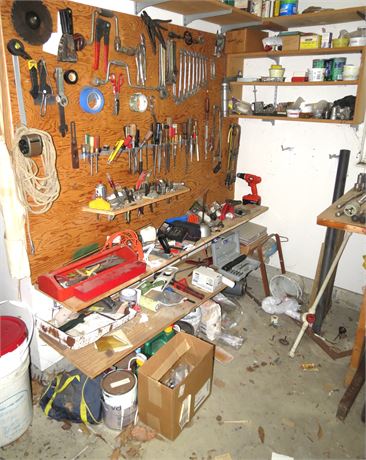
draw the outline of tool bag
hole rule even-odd
[[[95,424],[100,423],[102,416],[102,406],[101,402],[102,392],[100,383],[103,376],[99,376],[94,379],[90,379],[78,370],[74,370],[70,372],[64,372],[56,376],[50,384],[40,399],[40,405],[45,414],[49,417],[59,421],[68,420],[77,423],[84,423]]]

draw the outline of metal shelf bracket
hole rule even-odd
[[[196,20],[203,20],[206,18],[227,15],[232,13],[232,9],[227,9],[229,10],[219,10],[207,12],[198,13],[189,15],[184,15],[183,20],[183,25],[186,26],[190,23]]]
[[[151,6],[156,6],[162,3],[166,3],[164,1],[160,0],[150,0],[146,1],[137,3],[135,1],[135,14],[137,15],[144,9]]]

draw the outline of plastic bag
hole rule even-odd
[[[262,308],[266,313],[273,314],[285,314],[297,320],[301,320],[301,316],[298,311],[300,307],[299,303],[293,298],[286,298],[282,300],[276,298],[271,296],[264,298],[261,304]]]
[[[229,334],[225,333],[221,333],[218,339],[219,341],[236,349],[240,349],[245,339],[242,337]]]
[[[209,299],[200,306],[201,313],[201,317],[200,330],[209,340],[214,341],[220,335],[221,329],[221,308],[219,304]]]
[[[181,363],[176,366],[176,367],[172,368],[168,375],[162,382],[166,385],[171,388],[174,388],[180,384],[188,375],[190,371],[190,366],[185,363]]]

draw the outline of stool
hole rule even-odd
[[[259,260],[262,280],[264,291],[267,297],[271,295],[269,285],[265,262],[264,259],[263,248],[265,244],[270,238],[274,237],[276,242],[277,251],[279,258],[280,265],[282,274],[285,274],[286,272],[283,256],[282,247],[280,237],[278,233],[273,233],[260,240],[260,244],[251,250],[251,253],[255,253],[253,252],[256,251],[258,260]]]

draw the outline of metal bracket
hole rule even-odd
[[[263,118],[261,120],[264,122],[271,123],[273,127],[275,125],[275,121],[277,120],[271,120]]]
[[[229,24],[221,25],[221,32],[224,33],[231,30],[235,29],[246,28],[257,26],[261,24],[261,22],[257,21],[254,21],[250,22],[240,22],[242,23]]]
[[[229,10],[219,10],[207,12],[198,13],[189,15],[184,15],[183,20],[183,25],[186,26],[195,20],[203,20],[206,18],[208,18],[230,14],[232,13],[232,9],[227,9]]]
[[[159,0],[147,0],[149,1],[145,1],[137,3],[135,1],[135,14],[137,15],[143,10],[148,7],[153,6],[155,6],[161,3],[165,3],[165,1]]]

